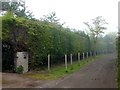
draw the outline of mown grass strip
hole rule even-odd
[[[43,71],[35,71],[20,75],[22,76],[31,78],[36,79],[45,80],[49,80],[58,79],[66,76],[67,75],[71,74],[80,70],[80,68],[81,68],[87,65],[100,58],[105,57],[105,55],[100,55],[95,57],[91,57],[87,59],[85,59],[80,61],[80,65],[78,62],[78,61],[73,62],[73,63],[72,67],[69,62],[68,66],[68,70],[66,72],[65,66],[63,64],[58,66],[55,66],[53,69],[52,67],[50,71],[48,71],[47,68]]]

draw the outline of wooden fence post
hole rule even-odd
[[[48,70],[50,70],[50,55],[48,53]]]
[[[78,61],[80,64],[80,53],[78,53]]]
[[[83,61],[85,57],[84,56],[84,51],[83,54]]]
[[[88,57],[88,51],[87,53],[87,59]]]
[[[65,53],[65,68],[67,72],[67,55]]]
[[[71,64],[72,66],[72,54],[70,54],[70,58]]]

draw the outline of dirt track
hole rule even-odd
[[[116,65],[115,67],[116,61],[116,55],[112,54],[110,55],[105,57],[90,64],[85,67],[83,67],[80,71],[75,73],[68,76],[63,79],[57,80],[48,81],[34,80],[28,78],[24,78],[20,77],[16,74],[11,74],[3,73],[3,77],[4,81],[5,79],[11,82],[11,83],[9,86],[7,83],[2,85],[4,86],[2,87],[19,87],[17,88],[22,87],[22,88],[24,87],[28,87],[45,88],[115,88],[117,87],[116,78]]]

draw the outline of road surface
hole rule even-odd
[[[3,84],[3,88],[115,88],[117,87],[116,76],[116,55],[114,54],[109,54],[111,55],[106,55],[106,56],[101,58],[101,59],[96,60],[90,64],[82,68],[77,72],[69,75],[65,77],[58,80],[38,80],[25,77],[20,77],[20,75],[19,74],[11,73],[3,73],[2,75],[2,79],[3,79],[5,83]]]
[[[66,77],[63,79],[51,84],[51,83],[44,85],[43,88],[45,87],[52,88],[115,88],[117,87],[116,74],[116,56],[115,54],[111,54],[107,56],[90,64],[85,67],[82,68],[82,69],[75,73]]]

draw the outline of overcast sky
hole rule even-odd
[[[67,26],[71,28],[79,29],[80,30],[84,30],[86,28],[83,22],[91,21],[89,20],[92,19],[98,16],[103,16],[109,24],[109,25],[106,26],[108,27],[107,32],[112,31],[119,31],[117,30],[118,22],[118,1],[120,0],[25,0],[26,2],[26,6],[28,6],[28,9],[33,12],[35,18],[39,19],[45,15],[46,15],[52,12],[56,12],[57,17],[61,19],[60,22],[66,22],[65,26]]]

